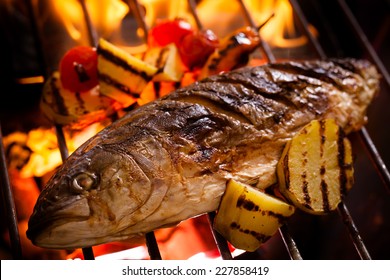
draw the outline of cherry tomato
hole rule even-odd
[[[188,34],[182,39],[178,48],[182,60],[185,65],[190,69],[201,67],[204,65],[208,58],[215,50],[218,46],[219,42],[218,38],[212,30],[207,29],[205,30],[196,31],[190,34]]]
[[[165,20],[160,22],[151,29],[149,30],[148,37],[148,42],[149,46],[153,47],[160,46],[165,46],[170,43],[174,43],[179,47],[180,42],[184,36],[193,32],[193,29],[190,23],[183,19],[176,18],[172,20]]]
[[[61,60],[59,69],[60,73],[60,77],[63,87],[72,91],[77,92],[86,91],[94,87],[98,84],[97,69],[97,54],[96,49],[91,47],[85,46],[76,46],[65,53]]]

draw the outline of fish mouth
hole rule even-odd
[[[76,230],[76,225],[86,223],[90,216],[90,209],[86,198],[82,198],[74,201],[64,206],[62,205],[43,210],[41,209],[34,212],[30,218],[28,224],[28,229],[26,233],[27,237],[31,240],[34,245],[46,248],[64,248],[68,246],[66,243],[68,239],[72,237],[72,229]]]

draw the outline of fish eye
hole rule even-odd
[[[96,186],[97,180],[96,176],[93,174],[87,173],[83,172],[85,173],[79,173],[74,176],[72,180],[72,184],[71,184],[73,188],[76,192],[80,192],[91,189],[92,188],[95,186]]]

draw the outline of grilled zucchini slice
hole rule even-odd
[[[262,244],[274,235],[278,229],[295,211],[295,207],[277,198],[262,192],[248,185],[233,180],[229,180],[214,221],[214,228],[236,248],[248,251],[254,251],[259,248]]]
[[[352,187],[354,179],[353,170],[353,161],[351,144],[344,134],[342,130],[333,119],[327,119],[325,120],[314,120],[300,130],[298,134],[294,136],[284,149],[282,156],[277,166],[277,173],[280,191],[287,199],[302,210],[312,214],[324,214],[336,209],[338,205],[346,194]]]

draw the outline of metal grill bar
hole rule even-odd
[[[215,218],[215,212],[212,212],[208,213],[208,219],[210,227],[212,233],[217,246],[221,256],[223,260],[232,260],[233,258],[230,252],[228,244],[225,238],[220,234],[216,231],[214,230],[213,226],[213,222]]]
[[[293,260],[301,260],[303,259],[297,246],[294,240],[290,234],[288,230],[288,228],[287,224],[284,224],[279,230],[280,235],[286,247],[290,257]]]
[[[146,233],[145,237],[146,239],[146,243],[148,250],[149,255],[152,260],[160,260],[162,259],[158,246],[155,236],[153,232],[148,232],[150,233]]]
[[[196,24],[199,30],[201,30],[203,29],[203,25],[200,20],[196,10],[196,2],[193,0],[188,0],[188,4],[191,12],[192,14]]]
[[[359,133],[359,135],[362,142],[363,140],[363,145],[367,148],[370,159],[374,164],[384,184],[387,188],[387,189],[390,193],[390,174],[374,143],[365,128],[363,128]]]
[[[272,63],[276,62],[276,59],[268,43],[267,44],[264,40],[260,40],[260,48],[263,52],[268,61]],[[245,19],[245,20],[249,26],[253,27],[257,27],[247,8],[245,4],[242,0],[238,0],[238,2],[240,6]],[[273,16],[272,14],[270,18]]]
[[[143,31],[143,38],[145,43],[147,43],[147,36],[148,28],[145,21],[143,16],[142,15],[141,8],[137,0],[128,0],[127,2],[129,7],[133,14],[139,26]]]
[[[79,0],[80,5],[82,9],[84,17],[84,22],[86,23],[88,36],[90,45],[93,46],[97,46],[98,38],[98,36],[95,28],[94,28],[92,23],[90,17],[86,4],[85,0]]]
[[[22,252],[18,227],[17,215],[14,201],[13,194],[9,179],[8,170],[6,164],[6,160],[3,142],[1,123],[0,124],[0,166],[1,186],[2,196],[4,199],[4,203],[7,222],[9,226],[9,235],[11,243],[12,255],[14,259],[22,259]]]
[[[348,228],[350,234],[356,249],[361,259],[369,260],[372,258],[371,257],[362,239],[354,222],[351,217],[349,211],[346,206],[342,201],[338,207],[339,216],[340,215],[344,223]]]
[[[386,82],[389,87],[390,85],[390,75],[383,64],[381,60],[372,46],[366,35],[362,29],[356,18],[353,14],[351,10],[344,0],[337,0],[341,8],[349,22],[358,39],[367,52],[370,58],[374,61]]]

